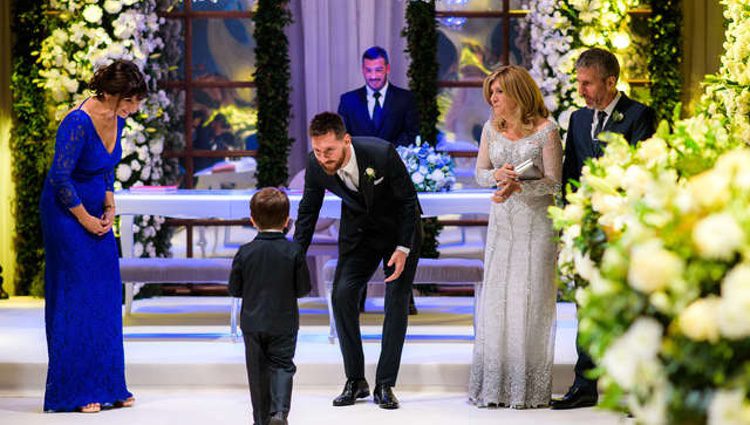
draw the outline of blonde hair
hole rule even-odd
[[[526,69],[515,65],[508,65],[499,68],[484,79],[483,86],[483,94],[486,101],[491,107],[491,85],[498,80],[501,89],[506,96],[515,101],[518,106],[523,130],[529,132],[533,129],[535,120],[539,117],[546,118],[550,115],[544,103],[541,91]],[[506,120],[493,114],[493,125],[500,131],[506,129],[507,125]]]

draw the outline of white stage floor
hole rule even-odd
[[[106,424],[133,423],[160,423],[200,424],[219,419],[222,424],[249,420],[243,345],[232,341],[228,328],[229,299],[222,297],[166,297],[136,301],[133,315],[124,329],[127,378],[139,401],[137,408],[106,412],[93,417],[78,415],[40,415],[47,361],[42,301],[18,297],[0,302],[0,424],[84,423],[106,414]],[[411,317],[396,393],[402,401],[402,409],[387,413],[368,402],[349,408],[334,408],[329,404],[345,381],[338,345],[328,343],[327,316],[321,299],[307,299],[302,302],[302,324],[296,358],[295,397],[291,422],[308,424],[337,423],[380,424],[386,417],[389,423],[461,424],[508,423],[518,424],[567,423],[619,423],[618,416],[589,409],[561,412],[547,410],[521,411],[502,409],[479,409],[467,404],[465,395],[472,352],[471,297],[421,297],[416,300],[421,314]],[[572,380],[575,358],[575,324],[574,306],[559,303],[553,383],[555,393],[563,393]],[[368,380],[372,383],[380,345],[378,336],[382,319],[382,299],[369,299],[368,314],[363,315],[363,331]]]

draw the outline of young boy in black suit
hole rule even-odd
[[[232,296],[242,298],[241,326],[245,344],[247,370],[255,425],[285,425],[290,407],[293,376],[296,370],[293,360],[299,324],[299,315],[297,299],[310,292],[311,284],[304,251],[300,245],[285,238],[284,228],[289,224],[289,200],[285,193],[275,188],[264,188],[255,194],[250,201],[251,222],[260,231],[254,240],[242,246],[234,257],[228,290]]]

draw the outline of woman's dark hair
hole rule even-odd
[[[105,94],[116,96],[123,98],[132,98],[143,99],[147,97],[148,91],[144,76],[136,64],[130,61],[124,60],[115,60],[112,64],[97,69],[89,84],[89,88],[94,92],[96,97],[100,98]]]

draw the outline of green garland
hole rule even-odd
[[[287,158],[294,139],[287,136],[290,118],[289,83],[291,77],[287,38],[284,27],[293,22],[291,14],[287,7],[288,0],[259,0],[257,11],[253,19],[255,23],[254,35],[257,45],[255,50],[257,67],[254,76],[257,90],[258,108],[258,138],[259,146],[257,160],[258,166],[257,173],[258,187],[286,185],[288,177]]]
[[[437,47],[437,26],[435,18],[435,0],[410,0],[406,10],[406,19],[407,25],[400,34],[406,38],[407,46],[406,51],[412,59],[407,73],[409,80],[409,88],[415,94],[419,115],[419,130],[422,140],[436,146],[438,133],[437,126],[439,111],[436,99],[438,94],[437,80],[438,76]]]
[[[30,52],[38,52],[42,41],[47,35],[47,27],[42,24],[45,20],[46,2],[15,0],[12,5],[12,32],[15,36],[12,52],[13,64],[12,68],[11,89],[13,96],[13,107],[14,121],[10,146],[12,154],[12,175],[15,182],[16,196],[13,206],[13,212],[16,219],[16,235],[14,240],[16,251],[16,294],[42,296],[44,283],[44,256],[42,232],[38,205],[49,162],[52,158],[53,144],[43,90],[38,90],[36,81],[39,77],[39,68]]]
[[[656,110],[658,121],[667,120],[670,125],[674,124],[675,109],[679,105],[682,86],[682,78],[679,67],[682,61],[681,31],[682,21],[681,4],[680,0],[656,0],[651,2],[652,15],[648,22],[651,31],[653,51],[648,66],[652,83],[651,90],[652,107]]]
[[[402,30],[401,35],[406,38],[407,46],[406,51],[412,59],[407,73],[410,90],[414,93],[419,113],[419,133],[422,140],[435,146],[437,142],[438,131],[437,124],[439,113],[437,102],[438,89],[437,84],[438,73],[437,50],[437,25],[435,17],[435,0],[410,0],[407,6],[406,13],[407,26]],[[421,258],[439,258],[438,248],[439,244],[437,238],[443,227],[436,218],[423,218],[422,222],[424,234],[420,253]]]

